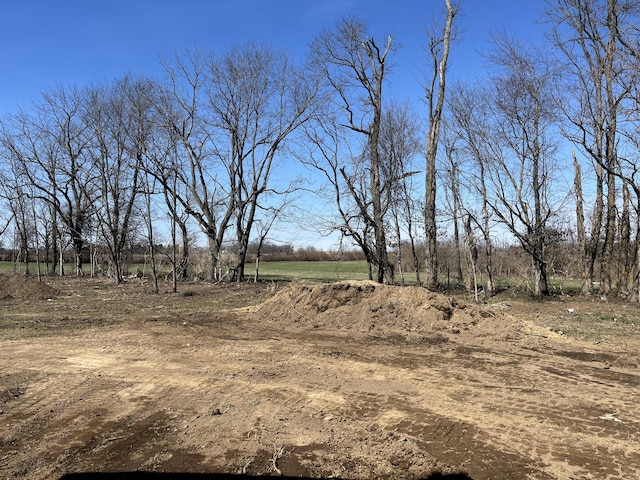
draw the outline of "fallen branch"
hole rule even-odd
[[[280,469],[279,469],[277,465],[277,461],[286,453],[284,446],[280,446],[279,448],[274,446],[274,452],[271,459],[271,464],[273,469],[278,475],[282,475],[282,473]]]

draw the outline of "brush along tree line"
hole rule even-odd
[[[219,52],[196,50],[161,61],[165,74],[161,79],[126,76],[106,84],[88,87],[58,86],[45,91],[31,109],[2,117],[0,128],[0,194],[4,208],[0,226],[6,246],[10,232],[17,259],[25,263],[42,252],[62,261],[65,252],[74,252],[74,274],[82,274],[87,250],[105,256],[115,282],[122,282],[124,256],[135,242],[155,246],[160,232],[172,241],[161,253],[171,261],[176,278],[187,276],[194,225],[205,235],[208,279],[215,281],[232,272],[237,281],[244,280],[250,245],[255,259],[273,236],[273,225],[283,222],[317,228],[323,233],[338,232],[359,250],[369,265],[372,280],[393,284],[409,270],[425,286],[438,287],[447,271],[477,294],[480,284],[489,296],[495,291],[496,253],[509,250],[495,240],[507,235],[527,259],[535,295],[549,294],[548,279],[561,245],[570,245],[571,259],[564,260],[565,270],[576,265],[585,295],[599,282],[599,294],[640,298],[640,182],[637,169],[640,86],[640,2],[613,0],[547,0],[545,10],[546,45],[529,45],[506,35],[494,35],[478,82],[449,82],[449,53],[458,37],[459,5],[445,0],[441,16],[425,34],[426,69],[421,107],[399,101],[388,85],[399,43],[394,36],[375,37],[361,18],[347,17],[311,39],[305,64],[296,64],[283,52],[254,42]],[[324,209],[299,215],[302,193],[315,195]],[[309,193],[310,179],[320,180]],[[156,247],[149,251],[154,266]]]

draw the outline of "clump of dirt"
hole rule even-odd
[[[45,300],[53,298],[61,294],[58,290],[44,282],[39,282],[35,279],[22,275],[0,275],[0,300],[16,299],[17,300],[26,300],[30,299]]]
[[[488,334],[505,334],[512,329],[512,322],[504,315],[457,299],[433,292],[421,287],[409,287],[389,286],[367,281],[350,281],[325,284],[315,284],[303,282],[293,282],[266,301],[258,309],[259,315],[285,327],[297,325],[303,328],[325,328],[349,330],[351,334],[397,334],[422,337],[432,335],[434,331],[457,334],[472,330]]]

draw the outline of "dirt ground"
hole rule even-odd
[[[640,311],[636,306],[563,297],[541,303],[503,296],[481,306],[414,287],[387,287],[366,282],[224,285],[180,284],[180,292],[155,295],[139,280],[117,287],[96,279],[48,278],[44,284],[18,277],[0,277],[0,479],[171,478],[177,473],[191,473],[181,478],[218,478],[269,475],[312,478],[379,479],[640,479],[640,377],[638,354],[640,343]]]

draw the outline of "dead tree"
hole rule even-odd
[[[428,129],[426,143],[425,198],[424,215],[426,254],[425,268],[426,266],[425,281],[427,287],[434,288],[438,285],[436,200],[437,183],[436,178],[436,162],[445,97],[446,89],[447,69],[451,42],[454,36],[453,23],[458,11],[458,6],[452,4],[451,0],[445,0],[447,10],[445,22],[441,34],[431,33],[428,46],[430,54],[433,74],[425,89],[428,118]]]
[[[343,221],[339,229],[354,240],[363,251],[370,266],[375,269],[376,280],[381,283],[394,283],[394,268],[388,257],[385,218],[386,211],[383,198],[383,163],[380,150],[380,140],[383,111],[383,88],[386,78],[389,58],[394,49],[390,35],[384,42],[378,42],[368,34],[366,24],[354,18],[343,18],[334,29],[326,31],[314,40],[311,47],[314,66],[325,82],[328,98],[336,108],[319,121],[335,123],[333,128],[320,127],[310,135],[322,153],[327,136],[333,146],[338,145],[332,135],[345,136],[344,130],[361,139],[362,150],[347,160],[339,158],[344,152],[327,156],[327,149],[322,154],[329,165],[328,177],[336,189],[342,190],[342,198],[349,197],[355,208],[352,214],[338,206]]]

